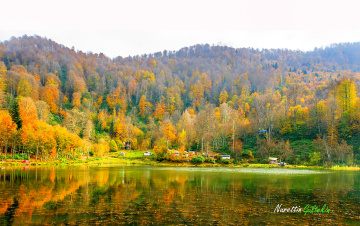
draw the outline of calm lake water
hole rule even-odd
[[[192,225],[227,224],[264,225],[285,224],[289,225],[320,224],[345,224],[360,225],[360,172],[346,172],[278,169],[224,168],[201,168],[197,167],[187,168],[120,166],[73,166],[69,167],[37,167],[9,169],[3,168],[0,172],[0,225],[48,224],[68,224],[73,225],[104,224],[177,225],[175,224]],[[308,204],[322,207],[325,203],[330,209],[329,214],[279,213],[273,211],[279,203],[284,208],[295,206],[304,207]]]

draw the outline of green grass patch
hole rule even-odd
[[[333,166],[332,165],[331,170],[339,170],[352,171],[356,171],[360,170],[360,167],[358,166],[341,166],[335,165],[337,166]]]

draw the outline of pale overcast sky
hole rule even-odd
[[[360,25],[358,15],[360,0],[344,0],[340,1],[328,0],[225,0],[218,1],[208,0],[183,0],[179,1],[165,0],[120,0],[116,1],[110,0],[95,1],[91,0],[64,0],[60,1],[38,0],[13,0],[1,2],[0,24],[0,41],[8,40],[12,36],[17,36],[38,34],[70,47],[74,46],[77,50],[97,52],[102,52],[111,57],[133,55],[168,50],[177,50],[183,47],[198,44],[219,44],[237,47],[272,48],[282,48],[306,50],[311,50],[315,47],[327,46],[332,43],[360,41]]]

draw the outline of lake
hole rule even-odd
[[[266,225],[283,224],[291,225],[318,224],[341,224],[358,225],[360,221],[360,172],[316,170],[237,168],[207,167],[183,167],[111,166],[70,166],[65,167],[43,167],[1,168],[0,173],[0,225],[49,224],[69,224],[73,225],[106,224],[174,225],[178,224],[191,225],[246,224]],[[311,206],[316,205],[321,208],[324,204],[330,209],[329,213],[273,213],[279,203],[284,208],[295,206],[303,208],[308,204]]]

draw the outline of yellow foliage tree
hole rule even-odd
[[[166,138],[167,149],[169,146],[169,140],[171,141],[175,139],[176,137],[176,130],[175,128],[169,120],[165,123],[164,134]]]
[[[227,102],[228,98],[228,94],[226,90],[225,90],[221,92],[219,98],[219,102],[220,104],[225,103]]]
[[[139,105],[139,115],[143,118],[145,117],[145,113],[147,102],[146,104],[146,99],[145,95],[143,95],[140,100]]]
[[[2,62],[0,62],[0,90],[4,92],[6,91],[6,76],[7,70],[5,64]]]

